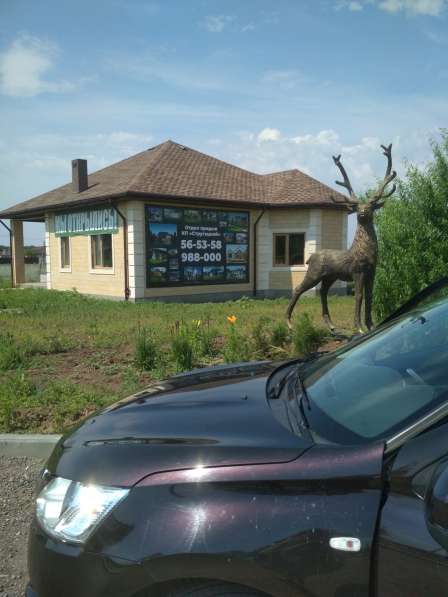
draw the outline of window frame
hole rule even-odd
[[[89,267],[89,273],[96,274],[114,274],[115,272],[114,268],[115,264],[114,253],[114,234],[110,233],[102,234],[89,235],[89,249],[88,253]],[[105,236],[111,236],[111,248],[112,266],[107,266],[102,265],[96,266],[94,264],[94,238],[102,237]],[[102,246],[101,247],[102,261],[104,261],[104,258]]]
[[[277,232],[273,232],[273,268],[285,268],[289,269],[294,268],[302,268],[306,267],[306,258],[305,254],[306,244],[306,232],[302,231],[286,232]],[[301,235],[303,238],[303,259],[302,263],[294,264],[289,264],[290,258],[290,237],[295,235]],[[285,259],[286,263],[276,263],[276,243],[277,237],[286,237],[285,255]]]
[[[60,236],[59,239],[59,268],[61,273],[71,273],[72,269],[72,245],[70,236]],[[68,265],[63,265],[62,253],[63,243],[67,239],[68,241]]]

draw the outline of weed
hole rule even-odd
[[[297,354],[306,356],[316,351],[323,343],[328,335],[326,330],[320,327],[314,325],[308,313],[305,312],[299,315],[293,331],[293,343],[295,351]]]
[[[0,430],[7,432],[14,430],[14,409],[18,404],[25,403],[29,400],[33,393],[34,389],[32,385],[27,381],[23,372],[16,372],[9,375],[5,375],[0,386]]]
[[[9,331],[5,333],[0,333],[0,371],[3,371],[22,368],[27,363],[27,354],[23,346],[16,341],[14,337]]]
[[[249,360],[251,356],[249,343],[247,337],[240,333],[236,326],[237,318],[234,314],[227,317],[228,322],[230,325],[227,337],[227,340],[224,346],[223,351],[224,360],[228,363],[243,362],[241,361]]]
[[[271,353],[271,340],[269,331],[269,327],[270,320],[265,317],[261,317],[257,322],[254,327],[252,331],[252,341],[253,349],[257,358],[262,358],[269,357]]]
[[[289,343],[290,339],[290,332],[287,326],[284,322],[279,322],[275,324],[271,332],[271,341],[272,345],[278,348],[282,348]]]
[[[173,328],[171,342],[171,352],[178,371],[187,371],[193,369],[195,362],[195,351],[196,335],[185,323],[177,321]]]
[[[138,329],[135,347],[135,364],[138,369],[149,371],[155,367],[158,353],[158,348],[153,333],[145,327],[143,327]]]

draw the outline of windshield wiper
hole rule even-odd
[[[302,380],[298,371],[296,371],[296,377],[297,385],[299,385],[300,391],[300,397],[296,396],[299,408],[303,421],[304,426],[308,429],[310,428],[309,421],[305,411],[305,402],[308,410],[311,410],[311,404],[307,392],[305,388]]]
[[[273,399],[278,399],[280,396],[286,384],[291,377],[292,373],[294,373],[294,371],[290,371],[280,379],[280,380],[275,386],[270,389],[268,398]]]

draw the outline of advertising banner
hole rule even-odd
[[[245,211],[231,211],[151,205],[146,207],[147,261],[147,287],[155,287],[245,283],[249,281],[249,213]]]

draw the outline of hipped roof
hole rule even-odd
[[[1,218],[12,218],[42,215],[46,212],[103,203],[110,200],[135,197],[164,199],[191,200],[208,203],[231,204],[271,207],[291,206],[316,207],[337,207],[336,202],[342,202],[347,199],[335,190],[296,169],[262,175],[253,173],[170,140],[88,175],[88,188],[81,192],[75,192],[70,183],[15,205],[0,213]]]

